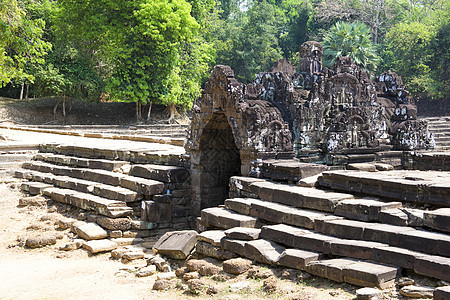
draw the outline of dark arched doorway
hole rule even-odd
[[[230,176],[241,175],[241,167],[240,152],[236,145],[232,131],[226,116],[223,112],[214,112],[212,117],[204,128],[200,137],[199,162],[195,167],[196,170],[190,170],[196,173],[195,193],[201,209],[209,207],[217,206],[224,203],[224,200],[228,198]]]

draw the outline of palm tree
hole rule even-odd
[[[335,61],[337,57],[348,56],[359,66],[371,73],[376,70],[377,64],[380,60],[376,52],[375,46],[371,41],[371,35],[369,27],[359,21],[353,23],[339,22],[332,26],[329,31],[325,35],[322,43],[324,48],[323,57],[323,62],[324,66],[333,67]]]

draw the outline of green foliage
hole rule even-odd
[[[432,98],[439,98],[448,97],[449,93],[448,80],[449,50],[450,40],[448,36],[449,22],[448,21],[439,28],[418,22],[404,23],[400,23],[393,27],[387,35],[387,49],[391,54],[391,69],[395,71],[402,76],[409,90],[415,95],[421,97],[428,96]]]
[[[43,57],[52,45],[42,39],[43,31],[45,23],[42,19],[30,19],[26,11],[17,0],[0,0],[0,86],[4,86],[12,80],[24,80],[33,81],[35,76],[25,71],[28,64],[41,64],[44,62]]]
[[[361,67],[370,72],[375,72],[379,59],[375,46],[370,39],[370,29],[364,24],[360,22],[349,23],[343,22],[337,22],[325,35],[322,43],[324,48],[323,57],[324,66],[333,67],[336,58],[343,56],[350,56],[354,62]]]

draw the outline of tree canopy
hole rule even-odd
[[[21,94],[36,96],[56,95],[87,99],[93,101],[103,100],[136,102],[139,106],[143,104],[160,103],[165,105],[189,107],[195,98],[199,96],[201,88],[214,64],[227,64],[233,68],[238,79],[244,82],[250,82],[256,73],[267,70],[275,61],[283,57],[298,65],[298,49],[306,40],[315,40],[324,44],[324,65],[331,66],[337,56],[349,55],[359,65],[375,75],[391,69],[403,77],[407,87],[415,97],[441,100],[447,100],[449,96],[449,0],[341,0],[139,0],[133,1],[117,0],[0,0],[0,68],[1,94],[16,95]]]

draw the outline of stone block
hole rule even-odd
[[[103,239],[108,237],[108,232],[98,225],[94,223],[85,223],[81,225],[76,227],[75,229],[78,236],[86,240],[96,240]]]
[[[118,245],[114,242],[110,240],[104,239],[102,240],[93,240],[83,243],[83,248],[87,249],[89,251],[93,254],[102,252],[106,252],[111,251],[117,248]]]
[[[446,281],[450,281],[450,260],[448,257],[436,256],[424,256],[416,258],[414,267],[414,271],[419,274],[435,278]]]
[[[358,221],[348,220],[342,219],[344,220],[334,220],[324,221],[320,229],[322,230],[319,232],[329,235],[335,236],[340,238],[361,240],[363,237],[364,229],[371,226],[371,224],[366,223]]]
[[[436,300],[446,300],[450,299],[450,286],[442,286],[444,287],[440,287],[436,288],[433,294],[433,299]]]
[[[313,261],[307,264],[305,270],[309,273],[314,275],[332,280],[338,282],[344,282],[344,270],[348,265],[356,262],[355,260],[349,259],[332,259],[330,260],[325,260]]]
[[[414,230],[400,233],[398,242],[395,246],[408,249],[415,251],[432,254],[438,254],[440,249],[440,248],[445,249],[445,248],[450,249],[450,238],[448,235],[439,233],[431,232],[423,230]],[[443,255],[449,255],[448,252]]]
[[[224,232],[227,237],[231,239],[246,240],[251,241],[249,240],[254,240],[258,239],[261,231],[261,229],[252,228],[240,227],[235,227],[229,229]]]
[[[179,167],[158,165],[132,165],[131,169],[129,174],[133,176],[141,177],[158,181],[166,183],[183,183],[189,179],[189,172],[187,169]]]
[[[410,251],[406,249],[395,247],[387,247],[384,246],[380,247],[374,247],[372,250],[372,256],[371,260],[387,264],[396,266],[407,269],[414,269],[415,260],[419,257],[425,256],[427,255],[419,252]]]
[[[379,221],[382,223],[390,224],[398,226],[407,226],[408,224],[408,215],[404,212],[401,210],[397,208],[393,209],[387,209],[383,211],[380,212],[379,217]]]
[[[377,170],[376,166],[374,164],[364,163],[351,163],[347,165],[347,169],[350,170],[355,170],[372,172],[376,172]]]
[[[233,211],[218,207],[214,207],[201,210],[201,218],[207,227],[225,229],[236,227],[248,227],[252,228],[255,227],[257,219],[256,218],[239,214]]]
[[[299,236],[307,234],[311,234],[311,231],[309,231],[283,224],[278,224],[276,225],[268,225],[261,228],[260,238],[273,241],[290,247],[295,247],[294,239],[295,239]]]
[[[441,231],[445,232],[450,233],[450,208],[441,208],[433,211],[425,211],[424,214],[424,225],[430,228]]]
[[[209,243],[205,242],[199,240],[196,245],[196,252],[203,255],[223,260],[234,258],[237,256],[233,252],[222,249],[221,247],[215,246]]]
[[[161,237],[158,241],[153,247],[154,252],[163,255],[176,259],[185,259],[190,253],[194,247],[197,241],[197,233],[191,229],[187,231],[180,231],[168,232]]]
[[[223,262],[223,271],[231,274],[239,275],[245,272],[251,267],[252,263],[250,260],[241,258],[236,258],[234,259],[230,259]]]
[[[259,240],[255,240],[247,242],[244,247],[245,255],[246,257],[265,264],[275,264],[278,262],[280,255],[284,252],[285,248],[271,241],[260,239]]]
[[[395,246],[399,245],[400,234],[408,232],[415,231],[415,229],[410,227],[398,226],[386,224],[373,224],[369,227],[366,227],[364,231],[364,240],[380,242]]]
[[[244,215],[250,215],[251,203],[257,199],[245,198],[234,198],[232,199],[226,199],[224,203],[224,204],[226,208],[234,211]]]
[[[172,205],[169,203],[161,203],[153,201],[142,201],[141,206],[141,220],[151,223],[157,223],[172,222]]]
[[[124,246],[135,245],[143,243],[145,240],[142,238],[127,238],[123,237],[121,238],[111,238],[110,240],[116,243],[118,247]]]
[[[230,187],[230,191],[238,192],[239,193],[242,191],[250,192],[250,186],[252,183],[264,181],[264,179],[260,179],[251,177],[237,176],[232,176],[230,179],[230,184],[229,182]]]
[[[346,266],[343,271],[344,281],[351,284],[364,287],[378,287],[384,289],[393,285],[396,277],[399,272],[399,268],[370,262],[362,261],[356,261],[358,262],[351,263]]]
[[[363,221],[375,221],[379,219],[380,212],[387,209],[399,208],[403,206],[401,202],[383,202],[373,198],[363,198],[361,199],[356,199],[344,200],[338,203],[334,212],[337,215],[345,217],[351,219]]]
[[[324,254],[331,254],[331,242],[338,240],[338,239],[330,236],[316,233],[308,233],[310,234],[298,235],[294,236],[293,247],[306,250],[320,252]]]
[[[201,233],[197,236],[197,238],[199,241],[203,241],[217,247],[220,247],[220,243],[221,239],[225,237],[225,232],[221,230],[208,230],[210,231],[205,231]]]
[[[145,179],[131,176],[125,176],[120,179],[120,186],[126,188],[144,195],[151,196],[155,195],[160,194],[164,191],[164,184],[161,182],[149,179]]]
[[[97,223],[101,226],[106,229],[113,230],[120,230],[124,231],[125,230],[129,230],[131,227],[131,219],[127,218],[118,218],[112,219],[114,218],[103,217],[99,216],[96,220]]]
[[[87,169],[83,171],[83,173],[84,179],[110,185],[117,186],[120,184],[120,179],[127,175],[120,173],[112,172],[104,170],[99,170]]]
[[[240,256],[246,256],[245,247],[246,241],[231,239],[225,237],[221,239],[221,247],[225,250],[238,254]]]
[[[319,260],[321,258],[321,254],[317,252],[307,251],[302,250],[298,249],[286,249],[280,256],[278,260],[278,264],[284,266],[301,270],[304,270],[306,265],[311,262]]]
[[[375,242],[371,242],[358,240],[347,240],[337,239],[329,242],[331,254],[338,256],[353,258],[358,259],[363,259],[367,260],[372,258],[372,252],[375,247],[387,247],[387,245]]]

